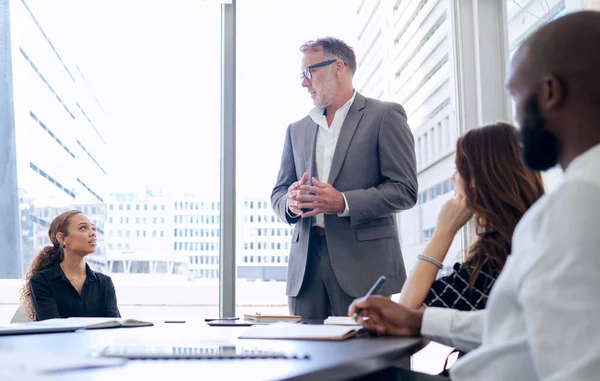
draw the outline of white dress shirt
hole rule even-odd
[[[512,252],[489,297],[486,310],[474,312],[461,312],[447,309],[427,308],[423,315],[422,335],[463,350],[475,349],[456,362],[450,372],[452,381],[474,380],[600,380],[600,231],[597,226],[600,215],[600,144],[574,159],[566,170],[563,182],[555,191],[542,197],[524,216],[517,226],[513,236]]]
[[[329,175],[332,161],[341,129],[349,110],[353,103],[357,92],[355,90],[352,97],[341,107],[336,111],[331,125],[328,125],[325,113],[325,108],[319,107],[315,107],[308,113],[312,120],[319,126],[316,139],[315,156],[317,174],[316,179],[322,182],[328,182]],[[318,214],[313,218],[312,223],[313,226],[325,227],[323,214]],[[337,215],[340,217],[345,217],[349,216],[349,207],[345,195],[342,193],[344,199],[345,207],[344,212]],[[294,217],[298,215],[291,212],[288,207],[289,214]]]

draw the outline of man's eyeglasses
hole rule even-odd
[[[338,59],[333,59],[325,61],[322,62],[307,66],[301,74],[300,77],[301,80],[304,80],[305,78],[310,81],[312,78],[312,74],[311,69],[330,65],[338,61]],[[344,66],[348,65],[344,61]]]

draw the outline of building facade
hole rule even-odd
[[[454,73],[453,42],[451,26],[451,2],[446,0],[425,0],[409,1],[389,0],[371,1],[358,1],[357,18],[359,34],[356,48],[358,63],[356,78],[357,90],[367,96],[399,103],[405,108],[409,124],[414,135],[419,187],[418,203],[411,209],[399,214],[401,241],[406,270],[413,268],[418,253],[422,251],[432,234],[441,205],[452,194],[453,186],[449,179],[453,172],[455,143],[459,131],[456,120],[456,105]],[[456,239],[450,253],[459,254],[460,241]],[[448,255],[445,265],[449,268],[456,259],[456,255]]]
[[[177,274],[185,273],[189,279],[218,279],[220,259],[220,202],[193,195],[176,195],[147,190],[138,192],[110,194],[109,199],[106,227],[106,246],[110,273],[153,273],[152,261],[165,261],[173,263],[172,271]],[[237,277],[242,279],[284,281],[286,276],[292,229],[282,224],[273,212],[267,199],[238,200],[238,241],[236,253]],[[142,259],[147,257],[147,263],[141,263]]]
[[[7,80],[2,82],[2,115],[0,149],[2,160],[0,175],[3,179],[3,191],[0,197],[0,214],[7,229],[0,236],[0,244],[4,248],[2,258],[7,265],[0,270],[0,277],[20,278],[41,245],[49,243],[40,232],[46,232],[52,219],[60,212],[75,208],[96,208],[97,213],[90,214],[94,223],[99,226],[98,237],[102,240],[103,209],[97,206],[105,202],[107,170],[104,165],[108,147],[104,137],[107,127],[106,114],[79,66],[67,35],[59,32],[69,20],[44,17],[47,13],[39,8],[49,4],[21,0],[2,1],[0,19],[4,59],[0,64],[0,71]],[[98,255],[98,263],[103,262]]]

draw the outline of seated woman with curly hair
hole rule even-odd
[[[21,293],[21,299],[31,320],[44,320],[52,318],[87,317],[120,317],[114,286],[110,277],[92,270],[85,261],[86,256],[95,252],[96,248],[96,236],[95,227],[86,215],[76,209],[63,213],[56,217],[50,225],[48,236],[53,245],[44,247],[34,259],[28,272]]]

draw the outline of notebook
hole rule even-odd
[[[360,324],[355,321],[352,317],[346,316],[330,316],[325,320],[323,324],[328,325],[336,325],[355,326],[360,326]]]
[[[74,324],[57,324],[42,322],[29,322],[25,323],[15,323],[7,325],[0,325],[0,336],[7,335],[31,334],[44,333],[69,332],[77,331],[76,330],[82,328],[78,325]]]
[[[71,317],[73,318],[62,319],[58,318],[45,320],[44,323],[55,324],[62,324],[72,326],[77,326],[81,329],[101,329],[108,328],[131,327],[136,327],[153,326],[154,324],[150,322],[133,319],[113,318],[87,318]]]
[[[269,325],[255,325],[251,327],[238,337],[241,339],[278,339],[301,340],[316,340],[339,341],[360,335],[365,331],[359,326],[350,327],[348,326],[327,325],[295,324],[282,322]]]
[[[263,315],[260,313],[253,314],[244,314],[244,320],[255,322],[265,322],[263,323],[270,322],[300,322],[302,318],[296,315]]]

